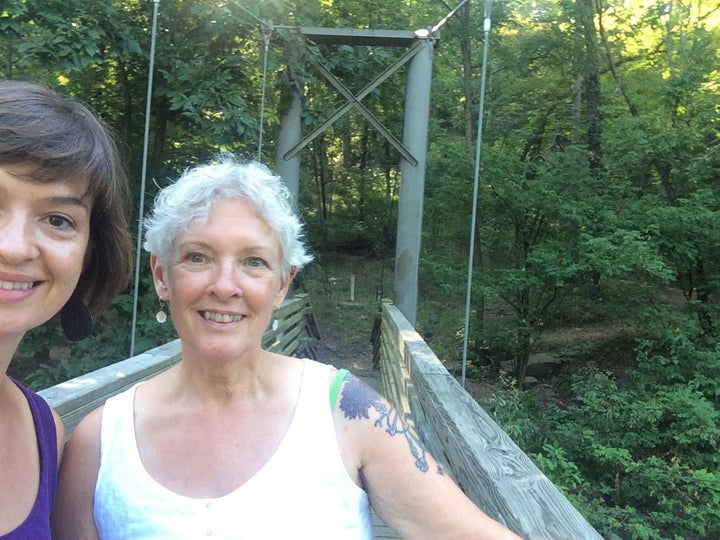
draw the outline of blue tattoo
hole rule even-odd
[[[422,472],[426,472],[430,469],[426,456],[426,452],[417,436],[403,419],[395,407],[388,407],[374,390],[352,375],[348,375],[343,386],[339,406],[347,419],[369,419],[371,408],[380,415],[374,422],[375,427],[383,427],[388,434],[392,436],[400,434],[404,436],[414,459],[416,468]]]

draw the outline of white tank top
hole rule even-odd
[[[95,491],[94,517],[101,540],[130,539],[283,539],[365,540],[374,538],[367,494],[355,484],[348,474],[340,454],[329,404],[329,366],[306,359],[297,407],[289,428],[275,453],[253,477],[229,494],[218,498],[198,499],[184,497],[163,487],[148,474],[140,460],[134,432],[133,403],[136,386],[108,400],[103,413],[101,433],[101,459]]]

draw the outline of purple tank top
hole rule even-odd
[[[40,457],[40,480],[38,494],[34,505],[30,513],[23,523],[16,529],[4,535],[0,535],[0,540],[50,540],[50,515],[54,502],[57,483],[57,435],[54,421],[49,405],[40,397],[13,380],[23,393],[28,401],[34,422]]]

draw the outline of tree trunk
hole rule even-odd
[[[473,82],[472,55],[470,9],[470,1],[459,12],[458,16],[460,21],[460,47],[462,63],[462,80],[464,100],[464,121],[465,147],[468,155],[472,155],[474,136],[475,138],[474,121],[475,116],[474,109],[475,92]]]
[[[117,71],[122,93],[124,111],[122,121],[122,136],[124,140],[130,140],[130,134],[133,133],[134,125],[133,119],[134,115],[132,96],[132,85],[129,79],[126,64],[118,54]]]
[[[518,308],[517,343],[515,365],[515,376],[518,388],[523,389],[525,385],[525,381],[531,348],[531,326],[529,321],[530,311],[530,292],[527,286],[521,286],[517,296]]]
[[[601,103],[597,35],[594,20],[595,13],[593,0],[581,0],[581,5],[578,13],[582,16],[581,25],[584,41],[584,82],[587,124],[587,144],[589,152],[589,163],[591,170],[599,171],[602,167],[602,128],[600,107]]]
[[[155,122],[154,137],[150,154],[150,160],[148,170],[152,172],[148,175],[152,178],[157,177],[160,166],[164,159],[167,129],[170,115],[170,101],[163,95],[153,103],[154,117]]]

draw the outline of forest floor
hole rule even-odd
[[[317,361],[334,366],[339,369],[346,369],[378,391],[382,393],[382,386],[380,368],[373,366],[372,344],[370,340],[372,329],[373,318],[364,313],[369,308],[365,305],[342,302],[335,309],[346,312],[329,318],[327,314],[319,313],[315,309],[317,322],[321,338],[315,346]],[[495,391],[492,385],[466,378],[466,389],[473,397],[477,399],[490,395]],[[356,311],[350,316],[346,311]],[[339,323],[344,320],[344,324]]]
[[[364,381],[376,390],[380,392],[381,382],[379,368],[373,367],[372,346],[370,339],[372,328],[372,320],[367,324],[362,324],[357,327],[332,324],[324,324],[321,316],[318,325],[321,338],[315,347],[317,361],[327,364],[330,364],[339,369],[346,369]],[[338,306],[338,309],[354,309],[348,305]],[[361,316],[361,321],[367,321],[366,317]]]

